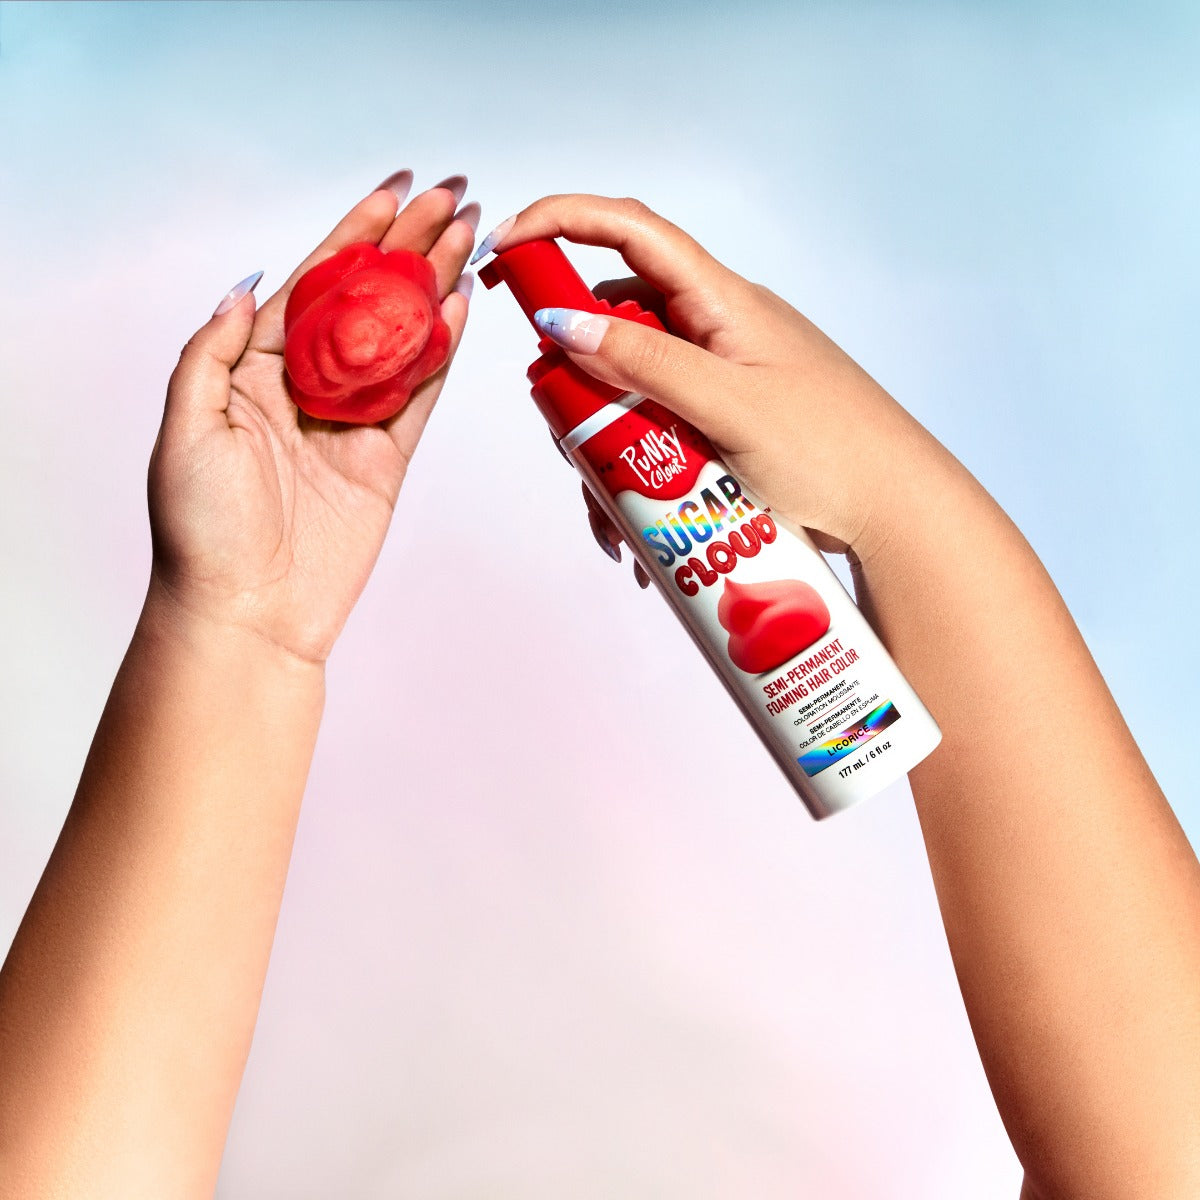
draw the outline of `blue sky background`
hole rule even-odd
[[[11,635],[0,741],[0,926],[11,934],[53,841],[146,583],[145,466],[177,349],[233,282],[263,267],[265,295],[356,198],[400,165],[416,169],[420,187],[465,170],[488,227],[540,194],[568,189],[637,195],[697,236],[720,258],[801,306],[943,440],[1006,506],[1050,568],[1194,845],[1200,838],[1189,715],[1197,676],[1197,327],[1200,269],[1200,9],[1184,4],[660,4],[0,4],[0,396],[7,432],[0,490],[1,608]],[[259,1031],[227,1154],[221,1196],[763,1196],[1016,1197],[1020,1177],[979,1068],[947,954],[912,807],[904,789],[815,827],[742,729],[728,721],[729,750],[683,791],[664,776],[645,739],[689,727],[685,696],[726,704],[670,619],[590,547],[576,494],[525,395],[532,336],[511,303],[480,293],[456,368],[410,476],[388,547],[330,669],[330,696]],[[468,669],[504,700],[480,718],[464,714],[452,676]],[[1055,728],[1088,714],[1047,712],[1044,743],[1013,747],[1013,761],[1054,752]],[[610,255],[580,250],[576,260],[593,279],[616,272]],[[654,657],[630,651],[633,629],[669,648]],[[462,590],[466,570],[487,581],[487,605]]]

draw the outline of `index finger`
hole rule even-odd
[[[636,199],[565,193],[542,198],[496,228],[481,244],[472,262],[490,251],[500,251],[533,239],[563,237],[569,241],[617,250],[634,273],[669,297],[690,291],[716,289],[727,269],[689,235]]]

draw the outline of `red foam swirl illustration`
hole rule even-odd
[[[757,674],[781,665],[823,637],[830,627],[830,613],[823,599],[809,584],[795,580],[782,580],[746,585],[727,580],[716,612],[721,626],[729,632],[728,653],[734,664],[747,673]]]
[[[285,362],[293,401],[312,417],[367,425],[388,419],[405,406],[415,388],[443,365],[449,354],[450,330],[441,316],[434,269],[424,257],[408,250],[383,251],[369,242],[351,245],[307,271],[294,286],[285,310]]]

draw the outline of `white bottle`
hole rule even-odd
[[[581,371],[551,340],[541,340],[542,355],[529,369],[532,393],[567,458],[574,465],[816,819],[826,817],[886,788],[928,755],[940,742],[940,730],[805,531],[790,527],[744,488],[703,435],[652,399],[618,391]],[[595,298],[554,241],[532,241],[501,253],[479,273],[488,288],[507,282],[529,318],[540,308],[565,306],[662,327],[656,317],[629,301],[613,307]]]

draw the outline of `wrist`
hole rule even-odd
[[[135,636],[147,639],[159,645],[168,645],[238,675],[251,674],[281,677],[296,686],[315,685],[324,689],[324,660],[304,656],[282,643],[273,640],[246,624],[206,611],[203,606],[191,603],[152,569],[148,589]]]
[[[858,515],[855,535],[846,539],[854,556],[866,569],[895,557],[908,560],[922,547],[931,547],[939,542],[955,519],[984,507],[995,507],[983,487],[951,453],[911,418],[878,446],[877,461],[866,464],[865,473],[873,482],[866,492],[864,505]]]

